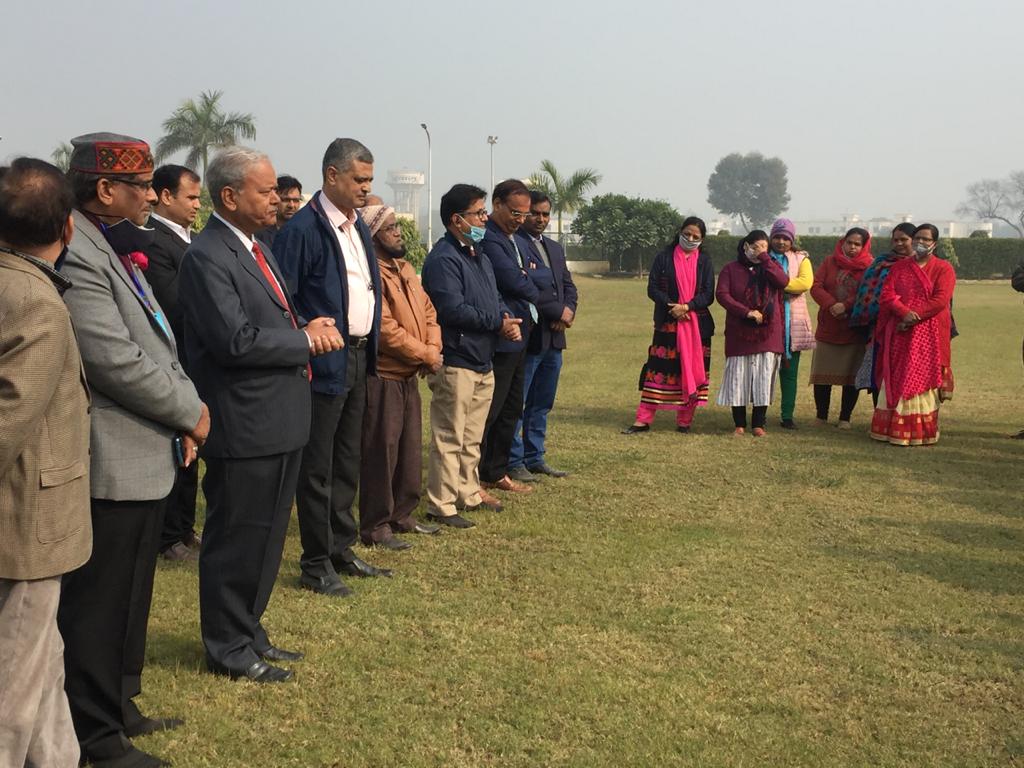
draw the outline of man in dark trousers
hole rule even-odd
[[[296,499],[302,547],[300,586],[327,596],[342,597],[352,592],[339,578],[339,573],[357,576],[391,576],[391,572],[366,563],[351,550],[359,532],[352,513],[359,477],[362,422],[366,400],[366,376],[375,372],[381,313],[381,283],[370,233],[356,209],[365,205],[373,179],[373,156],[363,144],[351,138],[338,138],[329,145],[322,161],[323,187],[278,234],[274,246],[299,313],[332,316],[344,340],[344,349],[313,361],[312,430],[302,456]]]
[[[186,166],[165,165],[156,169],[153,176],[153,187],[157,200],[147,225],[154,230],[152,244],[145,250],[148,261],[146,276],[160,305],[166,314],[175,337],[180,359],[184,364],[184,331],[182,311],[178,301],[179,272],[182,258],[191,240],[192,228],[200,207],[200,177]],[[194,561],[198,559],[199,538],[194,531],[199,464],[198,460],[187,467],[179,468],[175,484],[167,502],[159,550],[165,559],[177,561]]]
[[[480,464],[480,479],[483,488],[519,492],[531,492],[531,486],[512,479],[507,474],[511,446],[516,424],[522,415],[526,350],[527,340],[542,314],[552,312],[555,298],[553,285],[541,291],[528,273],[540,266],[529,243],[516,232],[528,218],[530,211],[530,191],[520,180],[510,179],[497,184],[492,194],[492,212],[486,224],[486,234],[481,244],[482,250],[491,263],[497,287],[503,302],[515,317],[521,320],[521,339],[514,341],[503,338],[499,340],[493,357],[494,393],[487,419]]]
[[[519,231],[531,245],[534,257],[546,268],[530,270],[530,274],[542,292],[554,288],[561,314],[554,320],[543,318],[535,326],[529,340],[524,375],[524,406],[522,418],[517,424],[511,449],[508,474],[514,481],[529,482],[537,480],[539,475],[564,478],[569,473],[551,467],[545,460],[545,444],[548,415],[554,404],[562,362],[562,352],[566,347],[565,330],[571,326],[575,318],[578,294],[567,266],[564,251],[561,245],[544,234],[550,220],[551,199],[541,191],[530,192],[531,204],[529,217]]]
[[[292,671],[267,663],[297,661],[303,654],[274,647],[261,622],[280,565],[302,449],[310,429],[309,357],[338,349],[342,343],[332,318],[317,317],[307,323],[296,314],[272,254],[253,239],[253,233],[266,221],[276,202],[276,174],[267,156],[247,148],[230,148],[220,153],[209,165],[207,181],[215,211],[203,232],[194,238],[182,262],[180,300],[184,309],[187,358],[198,391],[213,401],[211,437],[202,454],[207,467],[202,486],[208,503],[199,564],[201,630],[210,672],[266,683],[290,680]]]
[[[74,137],[68,177],[76,194],[75,233],[61,271],[73,284],[63,295],[72,317],[91,394],[90,490],[94,545],[89,562],[64,578],[57,620],[65,643],[66,688],[83,758],[96,766],[147,766],[164,764],[132,746],[130,738],[181,725],[179,718],[146,718],[133,701],[141,690],[148,620],[164,505],[175,480],[174,440],[181,437],[189,462],[209,431],[209,413],[179,362],[173,332],[137,260],[150,244],[151,231],[145,228],[155,197],[151,186],[154,167],[148,144],[137,139],[107,132]]]

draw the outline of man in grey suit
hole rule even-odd
[[[208,166],[207,182],[215,211],[203,232],[194,238],[184,257],[180,277],[188,362],[199,392],[214,402],[212,435],[202,454],[207,467],[203,482],[207,508],[199,561],[201,631],[210,672],[267,684],[291,679],[291,671],[268,662],[298,661],[303,654],[273,646],[261,622],[279,568],[298,475],[301,452],[309,436],[311,414],[309,357],[342,348],[342,339],[331,317],[318,317],[307,322],[297,316],[270,248],[253,237],[277,205],[277,179],[268,157],[253,150],[237,147],[223,150]]]
[[[66,688],[83,757],[96,766],[153,766],[165,763],[133,747],[131,737],[181,725],[181,720],[145,718],[131,700],[140,692],[146,632],[164,503],[175,479],[174,439],[180,434],[188,464],[209,431],[209,412],[179,364],[171,328],[136,261],[152,231],[143,229],[153,201],[153,160],[146,142],[117,134],[97,133],[75,137],[68,175],[76,196],[75,232],[62,272],[74,283],[64,296],[77,332],[83,363],[92,394],[90,495],[94,543],[92,556],[85,565],[65,578],[57,618],[65,642]]]

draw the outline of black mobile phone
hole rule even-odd
[[[182,468],[186,467],[185,462],[184,443],[181,435],[175,435],[172,442],[172,447],[174,459],[177,466]]]

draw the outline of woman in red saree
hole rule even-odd
[[[879,385],[879,399],[872,422],[870,437],[901,446],[930,445],[939,440],[938,414],[940,403],[952,397],[953,381],[951,366],[951,320],[950,305],[956,281],[955,272],[950,264],[934,255],[938,239],[938,230],[933,224],[921,224],[915,231],[913,239],[913,257],[900,260],[891,269],[881,294],[879,318],[875,333],[879,353],[875,361],[875,375]]]

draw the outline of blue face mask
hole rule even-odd
[[[484,238],[486,234],[486,228],[474,225],[470,225],[470,232],[461,234],[475,244],[479,244]],[[468,224],[470,223],[460,216],[465,223]]]

